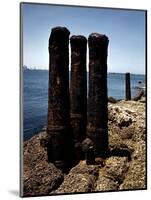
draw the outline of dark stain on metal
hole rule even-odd
[[[131,92],[130,79],[130,73],[126,73],[125,76],[125,94],[126,100],[131,100]]]
[[[69,87],[69,37],[70,33],[68,29],[64,27],[56,27],[52,29],[51,34],[49,40],[49,85],[48,108],[48,122],[47,127],[48,143],[47,147],[48,157],[49,162],[53,162],[57,167],[62,168],[66,167],[70,158],[71,147],[70,122],[70,110]]]
[[[89,51],[89,84],[88,105],[88,112],[87,133],[87,137],[88,137],[93,141],[94,145],[94,153],[95,157],[104,156],[108,150],[108,110],[107,105],[108,101],[107,94],[107,53],[108,45],[109,41],[107,36],[100,34],[96,33],[92,33],[89,37],[88,39]]]
[[[87,109],[87,84],[86,63],[87,43],[87,39],[83,36],[80,35],[76,36],[75,35],[70,38],[71,50],[71,73],[70,94],[70,99],[71,109],[70,107],[71,123],[72,131],[74,139],[75,156],[77,160],[81,159],[82,153],[79,153],[79,149],[80,145],[77,145],[85,138],[86,134],[86,129]]]

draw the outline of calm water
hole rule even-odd
[[[23,80],[24,81],[23,88],[23,95],[24,99],[23,103],[24,127],[24,140],[28,139],[36,133],[37,133],[46,125],[47,117],[48,95],[48,71],[46,70],[26,70],[22,73],[24,73]],[[108,96],[111,96],[117,99],[123,99],[125,94],[124,89],[125,91],[125,79],[124,81],[125,76],[124,74],[116,73],[109,73],[108,76]],[[142,81],[144,84],[145,79],[145,75],[136,75],[132,74],[131,76],[131,80],[132,96],[136,95],[137,91],[138,91],[137,87],[140,85],[137,81]]]

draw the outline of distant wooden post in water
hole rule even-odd
[[[87,43],[87,39],[83,36],[80,35],[76,36],[75,35],[70,38],[71,50],[71,73],[70,94],[70,103],[71,125],[74,141],[74,145],[75,159],[80,161],[81,157],[81,153],[79,151],[79,146],[81,141],[85,138],[86,134],[86,129],[87,109],[87,82],[86,65],[86,61]]]
[[[126,100],[131,100],[131,92],[130,79],[130,73],[126,73],[125,76],[125,96]]]
[[[109,41],[107,36],[96,33],[92,33],[89,37],[88,39],[89,51],[89,84],[88,105],[88,114],[87,133],[87,137],[88,137],[93,141],[94,145],[94,153],[95,157],[97,157],[104,156],[108,150],[108,109],[107,88],[107,55],[108,45]]]
[[[70,125],[70,117],[69,94],[69,35],[70,33],[68,29],[64,27],[56,27],[52,29],[51,34],[49,40],[49,85],[48,108],[48,122],[47,127],[48,143],[47,147],[48,157],[49,162],[53,162],[57,167],[62,168],[67,164],[69,159],[70,149],[69,144],[71,143],[70,138],[69,123]]]

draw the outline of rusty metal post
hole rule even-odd
[[[125,94],[126,100],[131,100],[131,92],[130,79],[130,73],[126,73],[125,76]]]
[[[92,33],[89,37],[88,39],[89,51],[89,84],[88,105],[88,115],[87,132],[87,136],[93,141],[94,145],[94,153],[95,157],[98,157],[103,156],[107,153],[108,149],[108,113],[107,86],[107,55],[108,43],[109,41],[107,36],[96,33]]]
[[[87,150],[86,155],[86,164],[89,165],[94,165],[95,163],[95,159],[93,158],[95,158],[94,154],[94,150],[93,147],[91,147]]]
[[[86,61],[87,43],[87,39],[83,36],[79,35],[77,36],[73,36],[70,38],[71,50],[71,73],[70,94],[70,98],[71,108],[70,112],[71,118],[71,124],[75,147],[78,146],[77,144],[82,142],[86,135],[86,128],[87,108],[87,82],[86,65]],[[76,155],[77,159],[80,159],[80,155]],[[75,150],[75,155],[76,153],[76,148]],[[78,153],[79,154],[79,150]]]
[[[69,86],[69,35],[70,33],[68,29],[64,27],[56,27],[52,29],[51,34],[49,40],[49,85],[48,108],[48,122],[47,126],[48,144],[47,149],[49,162],[53,162],[56,166],[60,168],[64,168],[68,162],[70,150],[69,145],[71,143],[70,138],[70,134],[69,127],[70,121]]]

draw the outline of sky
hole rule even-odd
[[[145,74],[145,52],[146,48],[145,45],[146,41],[145,36],[146,35],[145,30],[146,30],[145,23],[145,11],[135,10],[125,10],[113,9],[97,8],[62,6],[34,4],[30,4],[24,3],[22,6],[22,10],[21,14],[22,18],[23,36],[23,65],[33,68],[42,69],[48,69],[49,65],[48,42],[51,31],[52,28],[56,26],[64,26],[68,28],[70,32],[70,36],[75,35],[83,35],[87,37],[92,33],[95,32],[107,35],[109,39],[108,54],[108,72],[116,72],[123,73],[128,72],[136,74]],[[87,57],[87,64],[88,62],[88,55]],[[88,69],[88,63],[87,66]]]

